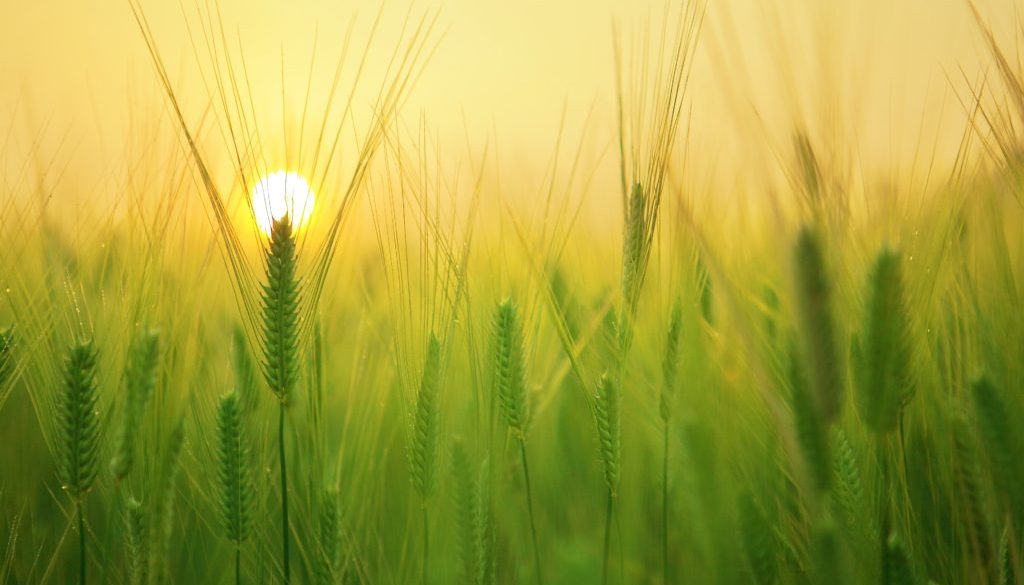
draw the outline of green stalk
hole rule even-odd
[[[607,500],[604,535],[602,574],[602,584],[607,585],[608,581],[608,562],[610,546],[611,527],[614,504],[614,497],[610,489],[606,492],[608,496]]]
[[[429,566],[428,562],[429,558],[429,517],[426,502],[424,501],[422,506],[423,530],[423,551],[422,576],[421,581],[422,585],[427,585],[428,581]]]
[[[282,402],[279,412],[279,453],[280,481],[282,497],[282,536],[283,558],[283,573],[285,585],[290,584],[289,543],[288,497],[287,473],[285,442],[285,407]]]
[[[669,559],[668,552],[669,548],[668,537],[668,455],[669,446],[668,422],[665,421],[663,437],[663,459],[662,490],[662,534],[663,578],[665,584],[669,583]]]
[[[520,435],[520,451],[523,469],[531,531],[537,575],[537,581],[539,585],[543,585],[543,579],[539,549],[539,545],[533,508],[531,485],[526,453],[525,438]]]
[[[80,499],[76,501],[76,513],[78,521],[79,541],[79,556],[80,560],[79,569],[79,581],[80,585],[86,585],[86,579],[87,568],[86,545],[85,525],[81,498]]]

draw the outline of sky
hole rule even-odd
[[[911,162],[933,146],[948,160],[964,127],[963,109],[957,100],[988,58],[964,0],[710,0],[688,88],[687,137],[695,167],[725,182],[752,163],[784,151],[798,123],[822,141],[840,144],[865,172],[883,174]],[[644,26],[657,30],[664,18],[665,3],[640,0],[449,0],[438,3],[390,3],[384,8],[368,62],[367,80],[380,79],[389,52],[401,38],[401,25],[407,15],[437,14],[436,47],[403,110],[408,124],[424,123],[452,157],[493,140],[504,160],[535,170],[543,168],[563,123],[566,137],[578,137],[586,127],[592,160],[614,165],[615,105],[613,22],[628,48],[644,40]],[[170,120],[163,97],[127,0],[40,0],[32,2],[1,1],[0,19],[0,138],[6,136],[2,156],[8,175],[28,158],[57,158],[83,183],[99,179],[144,138],[147,125]],[[200,75],[210,56],[189,41],[205,21],[196,14],[215,4],[230,42],[241,48],[268,142],[277,128],[293,127],[306,97],[306,79],[315,50],[312,102],[326,94],[337,55],[350,25],[357,50],[364,46],[379,5],[371,2],[231,0],[199,5],[188,0],[141,0],[177,92],[191,104],[190,121],[197,120],[210,95]],[[982,11],[999,28],[1014,21],[1014,2],[1005,0],[978,1]]]

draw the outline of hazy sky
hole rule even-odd
[[[963,90],[960,67],[973,76],[984,59],[983,48],[963,0],[710,0],[691,87],[694,152],[726,176],[764,153],[764,144],[788,141],[794,117],[845,144],[870,168],[909,158],[921,142],[951,144],[962,131],[962,111],[954,97],[948,77]],[[413,14],[439,11],[438,48],[406,108],[407,115],[423,114],[429,126],[448,143],[460,147],[465,133],[478,143],[493,132],[505,157],[544,161],[565,111],[569,136],[574,136],[590,108],[596,108],[591,140],[596,151],[614,137],[612,21],[618,22],[629,39],[644,22],[659,23],[664,3],[630,0],[450,0],[438,4],[416,3]],[[98,168],[118,154],[141,120],[167,114],[127,0],[40,0],[33,2],[1,1],[0,27],[0,131],[14,130],[3,157],[21,160],[27,150],[51,155],[64,138],[63,156],[73,168]],[[356,18],[354,47],[361,48],[378,7],[373,3],[330,0],[303,1],[219,0],[229,40],[242,46],[256,92],[257,106],[269,121],[280,116],[283,54],[286,102],[293,113],[302,105],[314,35],[320,64],[313,84],[324,91],[346,28]],[[185,96],[205,97],[181,4],[174,0],[142,2],[177,88]],[[372,78],[395,43],[408,6],[395,1],[386,8],[370,64]],[[1013,22],[1013,2],[996,0],[982,3],[984,13],[999,23]],[[196,30],[196,6],[185,0],[184,9]],[[41,147],[31,140],[41,134]]]

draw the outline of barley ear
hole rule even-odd
[[[662,368],[663,386],[659,404],[659,413],[663,421],[667,422],[671,417],[677,384],[680,355],[681,351],[682,315],[681,303],[677,300],[673,307],[666,339]]]
[[[477,498],[475,503],[473,528],[474,544],[474,554],[476,570],[475,583],[479,585],[491,585],[496,582],[496,538],[492,505],[491,474],[489,459],[484,459],[477,475]]]
[[[522,331],[516,307],[509,297],[497,306],[492,327],[494,351],[494,381],[497,392],[502,415],[507,425],[520,437],[525,436],[528,419],[528,405],[526,393],[525,352]]]
[[[142,504],[134,498],[129,496],[125,502],[124,512],[126,553],[128,566],[128,585],[144,585],[147,581],[147,566],[149,561],[147,549],[147,538],[145,516]]]
[[[989,460],[989,466],[1000,501],[1013,507],[1020,503],[1020,465],[1022,451],[1019,432],[1000,390],[987,377],[981,377],[972,384],[972,391],[980,436]]]
[[[431,334],[428,343],[417,401],[410,455],[413,485],[419,495],[425,499],[432,495],[436,486],[436,472],[438,452],[440,419],[439,399],[441,370],[441,345],[436,335]]]
[[[263,327],[262,336],[264,364],[263,371],[267,385],[282,405],[287,405],[298,378],[299,285],[296,273],[297,268],[296,243],[290,221],[287,216],[273,223],[270,244],[266,259],[266,271],[267,281],[263,286]]]
[[[97,458],[99,443],[99,417],[97,411],[96,350],[91,340],[72,346],[65,360],[63,389],[57,404],[57,422],[61,447],[58,469],[63,488],[75,501],[80,501],[91,488],[98,471]]]
[[[341,521],[338,500],[339,496],[337,490],[328,490],[324,496],[319,515],[319,557],[316,567],[317,582],[323,585],[332,585],[341,581],[341,558],[340,553]]]
[[[464,442],[456,439],[451,445],[451,468],[453,483],[453,492],[452,503],[454,510],[454,519],[456,538],[466,582],[472,582],[478,573],[476,565],[476,552],[474,546],[474,530],[476,499],[476,489],[469,457]]]
[[[908,338],[908,320],[904,297],[900,257],[888,249],[879,254],[870,277],[866,317],[859,352],[859,364],[855,371],[858,381],[857,406],[862,419],[869,428],[878,433],[890,432],[896,428],[899,412],[911,392],[907,366],[909,357]]]
[[[647,231],[645,227],[647,208],[644,189],[638,181],[634,184],[627,202],[626,217],[623,240],[622,279],[622,293],[631,311],[635,308],[643,277],[644,248]]]
[[[117,480],[121,480],[127,476],[133,466],[136,440],[143,415],[156,385],[159,350],[159,336],[154,330],[141,332],[133,341],[129,352],[124,379],[124,396],[120,423],[117,429],[114,442],[114,454],[110,463],[112,473]]]
[[[999,585],[1015,585],[1018,583],[1017,578],[1017,573],[1014,563],[1014,555],[1011,549],[1009,530],[1009,524],[1003,530],[1000,538],[999,549]]]
[[[843,399],[843,379],[832,310],[831,287],[826,265],[822,241],[818,233],[806,226],[800,231],[794,254],[797,314],[802,340],[803,357],[807,367],[808,381],[815,403],[817,413],[825,425],[837,419]]]
[[[808,387],[795,352],[790,351],[789,379],[791,390],[790,403],[797,440],[801,449],[808,473],[820,493],[826,493],[830,486],[832,477],[827,436],[827,429],[815,407],[814,397]]]
[[[615,380],[606,372],[599,378],[595,400],[595,415],[601,456],[604,469],[605,480],[612,496],[616,497],[619,482],[621,449],[620,442],[620,406],[621,398],[619,388]]]
[[[255,503],[255,492],[248,461],[249,450],[244,431],[239,398],[235,392],[229,392],[220,399],[217,412],[218,464],[218,482],[220,490],[220,512],[227,539],[239,547],[248,538],[251,527],[251,511]]]
[[[916,585],[916,580],[909,555],[901,540],[894,534],[888,540],[885,549],[883,563],[883,585]]]

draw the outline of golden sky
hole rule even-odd
[[[965,90],[961,69],[973,78],[987,57],[964,0],[710,0],[690,88],[693,151],[707,173],[727,177],[788,142],[797,118],[819,136],[842,144],[870,172],[907,163],[919,148],[940,144],[947,152],[963,131],[963,114],[953,90]],[[632,0],[448,0],[438,4],[416,3],[413,14],[438,11],[438,48],[405,109],[407,117],[422,116],[452,152],[496,135],[502,157],[540,165],[547,157],[564,113],[568,136],[576,137],[590,108],[595,107],[590,142],[597,153],[614,138],[612,21],[618,22],[626,38],[635,39],[644,22],[659,23],[665,4]],[[58,151],[70,170],[98,173],[123,150],[141,121],[166,114],[153,71],[126,0],[40,0],[33,2],[3,2],[0,17],[0,129],[8,138],[3,156],[8,166],[31,152],[47,157]],[[305,96],[305,80],[316,35],[318,62],[314,84],[324,91],[346,28],[356,18],[354,47],[361,48],[378,7],[373,2],[327,1],[218,0],[229,41],[241,44],[256,92],[257,107],[270,123],[281,111],[283,54],[285,97],[289,111],[297,112]],[[186,18],[197,27],[195,3],[143,0],[143,5],[179,93],[201,100],[207,95],[198,79],[195,53],[187,35]],[[410,7],[396,1],[385,9],[370,66],[376,74],[399,36],[399,27]],[[1014,21],[1013,1],[980,1],[984,13],[998,24]]]

